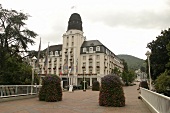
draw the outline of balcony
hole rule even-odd
[[[55,70],[56,70],[56,66],[52,69]]]
[[[100,66],[96,66],[96,68],[100,68]]]
[[[92,58],[89,58],[89,60],[92,60]]]
[[[57,69],[61,70],[61,66]]]
[[[89,68],[94,68],[91,66],[89,66]]]

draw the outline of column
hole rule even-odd
[[[95,55],[96,57],[95,53],[92,57],[93,59],[93,73],[96,73],[96,59]]]
[[[92,86],[92,77],[90,75],[90,86]]]

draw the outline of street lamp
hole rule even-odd
[[[85,70],[83,70],[83,80],[84,86],[83,91],[85,92],[86,91],[85,84],[86,80],[85,82]]]
[[[152,88],[151,83],[151,79],[150,66],[150,58],[149,60],[151,53],[152,52],[147,51],[145,55],[147,56],[148,61],[148,65],[149,77],[149,83],[150,87],[149,87],[151,91],[151,86]]]
[[[31,86],[32,84],[31,89],[31,95],[33,93],[33,89],[34,77],[34,72],[35,66],[35,62],[37,58],[35,56],[32,58],[33,62],[32,73],[32,79]]]

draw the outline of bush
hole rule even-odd
[[[99,91],[100,89],[100,85],[98,81],[94,81],[92,85],[92,91]]]
[[[155,88],[158,93],[163,93],[167,96],[170,96],[170,94],[168,94],[168,90],[170,87],[170,77],[167,71],[166,71],[163,73],[156,79],[155,84]]]
[[[99,96],[99,105],[102,106],[109,106],[120,107],[125,106],[125,98],[122,85],[120,78],[116,75],[108,75],[104,76],[101,80],[101,86]]]
[[[141,81],[139,85],[139,87],[146,88],[144,89],[149,89],[149,87],[147,81]]]
[[[48,75],[50,76],[46,76],[43,80],[42,87],[39,94],[39,100],[42,101],[52,102],[61,101],[62,99],[62,94],[61,81],[59,77],[58,76],[54,76]]]

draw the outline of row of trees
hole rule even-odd
[[[158,92],[164,92],[168,89],[170,88],[170,28],[166,30],[163,30],[160,35],[156,37],[156,40],[151,41],[153,42],[148,43],[147,47],[151,50],[150,62],[151,66],[151,76],[152,78],[155,82],[155,87]]]
[[[1,4],[0,5],[0,84],[30,84],[31,82],[31,67],[25,62],[24,61],[23,56],[20,54],[23,52],[27,52],[28,46],[28,44],[34,45],[32,44],[36,43],[32,40],[38,35],[36,33],[26,28],[26,24],[25,21],[28,20],[29,15],[25,14],[21,12],[17,12],[16,10],[8,10],[3,8]]]

